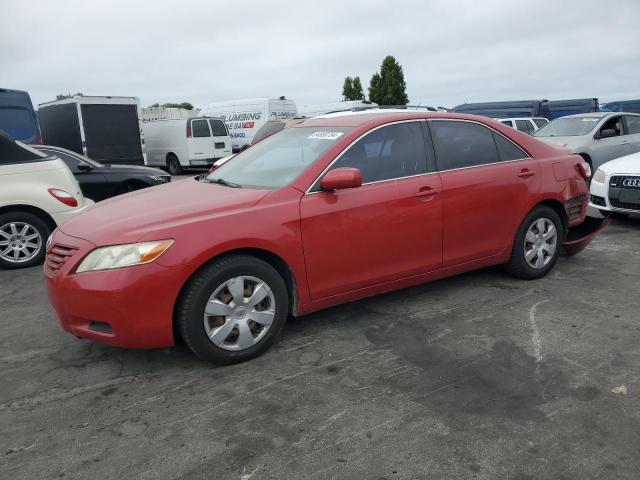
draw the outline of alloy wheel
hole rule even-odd
[[[527,230],[524,243],[524,249],[525,259],[528,265],[535,269],[541,269],[548,265],[553,258],[557,248],[558,235],[557,230],[553,222],[547,218],[539,218],[534,221]]]
[[[43,242],[42,237],[36,228],[27,223],[21,222],[10,222],[0,226],[0,257],[6,261],[12,263],[23,263],[32,259],[38,255],[42,247]]]
[[[219,348],[235,351],[248,349],[256,344],[264,337],[274,321],[276,304],[274,294],[266,283],[260,279],[252,276],[237,276],[226,281],[217,287],[207,301],[204,313],[204,328],[209,339]]]

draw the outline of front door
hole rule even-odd
[[[636,115],[623,115],[625,135],[623,135],[623,144],[625,147],[626,154],[631,154],[640,152],[640,116]]]
[[[540,168],[536,160],[530,158],[525,151],[501,134],[479,123],[466,121],[432,120],[429,124],[436,152],[436,159],[442,182],[444,226],[443,233],[444,256],[442,264],[446,267],[492,256],[504,250],[513,240],[514,233],[524,216],[528,199],[540,189],[541,181]]]
[[[315,300],[440,268],[442,261],[442,192],[439,175],[434,172],[432,154],[426,155],[421,121],[413,121],[384,126],[372,131],[348,148],[330,168],[351,167],[360,169],[363,177],[363,185],[357,188],[325,192],[316,185],[302,197],[300,205],[303,243],[311,299]]]

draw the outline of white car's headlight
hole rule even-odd
[[[606,175],[605,172],[598,168],[593,176],[592,180],[600,183],[604,183],[606,179]]]
[[[174,240],[162,240],[131,244],[116,245],[98,248],[91,252],[81,263],[76,271],[77,273],[118,268],[144,264],[152,262],[161,256],[174,242]]]

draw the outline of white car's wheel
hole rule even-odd
[[[21,268],[33,266],[42,263],[45,253],[45,242],[50,234],[50,230],[46,223],[36,215],[26,212],[11,212],[0,215],[0,266],[6,268]]]

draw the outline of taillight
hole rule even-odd
[[[592,174],[590,165],[585,161],[582,161],[576,165],[580,173],[585,179],[590,178]]]
[[[77,199],[71,194],[63,190],[54,188],[49,188],[48,191],[52,196],[62,203],[68,206],[73,207],[77,207],[78,203]]]
[[[191,138],[192,136],[192,130],[191,125],[188,124],[186,128],[186,134],[187,138]]]
[[[38,145],[43,145],[43,142],[41,137],[38,137],[37,142]]]

